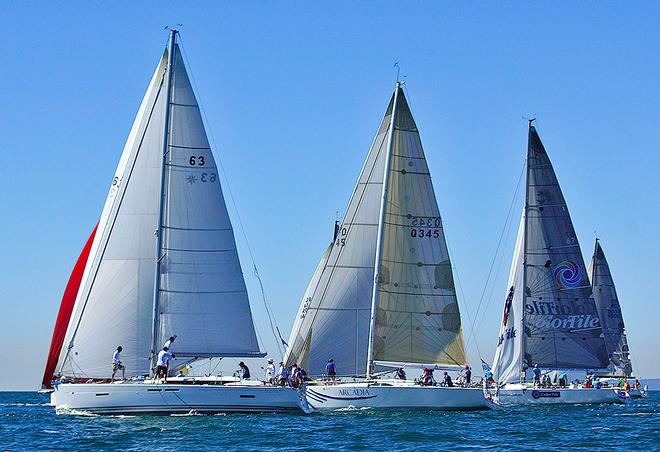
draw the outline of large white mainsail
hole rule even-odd
[[[507,305],[513,288],[512,308],[521,315],[521,325],[518,331],[514,330],[522,350],[511,353],[507,351],[505,326],[500,330],[505,336],[496,353],[496,375],[501,382],[515,381],[515,366],[509,360],[518,360],[518,371],[521,376],[535,364],[544,369],[598,369],[606,367],[608,361],[599,318],[593,298],[578,240],[560,187],[548,156],[535,128],[530,121],[527,156],[527,170],[525,207],[522,222],[522,263],[518,257],[514,257],[514,266],[522,265],[521,299],[518,306],[516,294],[518,287],[511,280],[507,295]],[[519,248],[521,243],[519,232],[516,256],[520,254]]]
[[[172,32],[170,45],[162,57],[143,100],[124,149],[107,198],[92,247],[58,364],[58,373],[68,376],[96,378],[107,377],[111,354],[118,345],[123,345],[122,359],[130,374],[145,374],[149,373],[152,342],[158,347],[163,338],[177,333],[177,351],[180,356],[249,356],[258,354],[259,350],[233,234],[216,169],[197,104],[175,38],[177,32]],[[159,225],[162,232],[161,249],[156,250]],[[159,281],[160,290],[154,295],[154,278]],[[157,308],[157,317],[154,322],[154,304]]]
[[[451,269],[439,213],[418,132],[400,84],[397,84],[368,155],[335,241],[322,260],[305,295],[290,339],[286,357],[287,365],[296,362],[306,364],[311,375],[321,375],[327,358],[333,357],[340,375],[365,375],[368,371],[368,357],[380,365],[426,364],[451,367],[465,364],[460,318]],[[374,292],[376,269],[379,268],[379,280]]]
[[[603,328],[603,334],[610,362],[608,374],[616,376],[631,376],[633,371],[629,347],[624,324],[621,307],[617,295],[610,269],[603,250],[598,239],[596,239],[594,254],[590,263],[589,272],[595,302]]]

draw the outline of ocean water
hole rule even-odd
[[[380,411],[368,409],[306,415],[300,414],[153,416],[107,416],[56,414],[45,396],[23,392],[0,392],[0,450],[200,450],[219,449],[244,450],[416,450],[460,449],[565,450],[660,450],[660,392],[651,392],[649,398],[626,405],[615,405],[536,407],[518,406],[502,411],[460,412],[430,412]]]

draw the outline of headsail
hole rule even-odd
[[[210,150],[197,104],[177,45],[173,44],[173,66],[166,49],[152,79],[130,133],[111,186],[91,250],[66,336],[67,347],[61,353],[58,366],[59,373],[70,376],[107,377],[110,353],[119,345],[123,345],[122,359],[130,374],[145,374],[149,373],[153,323],[154,278],[157,263],[160,259],[160,295],[158,326],[159,340],[172,334],[178,334],[177,350],[195,356],[240,354],[245,357],[259,352],[231,226],[224,202],[215,164]],[[163,196],[163,238],[159,256],[156,250],[156,234],[160,216],[161,196]],[[172,80],[171,98],[167,99],[167,80]],[[168,155],[163,159],[164,137],[168,140]],[[165,113],[168,100],[170,104],[170,120],[166,121]],[[160,180],[163,173],[166,177],[162,195]],[[163,172],[163,161],[168,165]]]
[[[619,376],[631,376],[633,372],[629,348],[625,330],[621,307],[619,303],[614,283],[609,266],[599,241],[596,240],[595,248],[589,270],[594,298],[602,324],[604,337],[610,362],[609,374]]]
[[[304,317],[292,331],[286,356],[287,365],[305,358],[309,363],[308,372],[312,375],[321,375],[324,371],[324,362],[332,356],[337,364],[337,372],[342,375],[362,375],[366,374],[367,351],[377,235],[379,220],[379,210],[384,174],[385,155],[387,151],[387,139],[390,127],[394,96],[392,96],[368,155],[351,198],[338,233],[315,286],[308,288],[308,292],[302,302]]]
[[[549,158],[534,126],[530,122],[527,161],[526,199],[523,234],[523,269],[522,332],[522,349],[521,372],[537,363],[541,368],[562,369],[597,369],[607,366],[607,355],[602,335],[602,330],[581,252],[568,209]]]
[[[495,380],[500,383],[519,382],[522,359],[522,338],[523,326],[522,322],[524,305],[523,288],[523,278],[525,219],[523,210],[519,227],[512,264],[508,281],[502,321],[494,360],[492,368]]]
[[[322,260],[304,298],[290,339],[286,357],[287,364],[298,362],[308,363],[310,374],[321,375],[326,358],[334,357],[339,375],[366,375],[376,265],[380,266],[381,279],[376,295],[375,323],[373,332],[373,358],[377,364],[392,365],[406,363],[419,363],[450,366],[465,363],[459,313],[453,283],[452,275],[439,213],[418,132],[401,88],[397,84],[370,150],[335,241]],[[380,263],[375,262],[381,218],[383,227]],[[385,177],[389,177],[383,216],[381,210]]]

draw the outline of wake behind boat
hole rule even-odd
[[[494,377],[499,388],[486,390],[502,403],[546,404],[577,403],[622,403],[628,399],[628,394],[616,388],[598,388],[598,382],[594,385],[592,376],[597,370],[606,368],[609,361],[601,323],[577,238],[562,192],[548,156],[535,128],[530,120],[526,166],[527,170],[525,203],[512,263],[502,323],[493,366]],[[583,382],[574,382],[570,372],[585,378]]]
[[[320,410],[360,407],[407,409],[486,409],[486,402],[480,389],[418,385],[410,380],[388,380],[377,378],[380,370],[407,367],[457,371],[465,367],[466,361],[459,309],[444,231],[419,133],[401,85],[398,81],[363,167],[341,225],[336,225],[334,238],[321,260],[304,295],[290,338],[285,360],[287,367],[297,363],[317,379],[303,388],[309,406]],[[333,358],[329,367],[325,368],[328,358]]]
[[[143,100],[124,149],[99,222],[80,255],[65,291],[54,331],[43,381],[43,386],[50,389],[53,378],[58,382],[50,398],[56,409],[85,410],[97,413],[159,413],[246,411],[292,411],[300,409],[300,400],[296,389],[217,378],[178,378],[147,380],[157,366],[166,375],[204,358],[245,357],[263,357],[258,344],[245,283],[215,161],[206,135],[199,108],[176,41],[177,31],[171,30],[169,41]],[[110,373],[125,370],[132,379],[118,383],[107,383]],[[174,345],[176,359],[161,345],[173,334],[179,335]]]

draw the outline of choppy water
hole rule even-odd
[[[193,416],[90,416],[56,415],[52,407],[45,405],[49,398],[32,393],[0,392],[0,449],[27,450],[62,449],[72,450],[95,449],[150,450],[235,449],[258,450],[308,449],[327,450],[345,449],[352,450],[373,449],[377,450],[498,449],[530,449],[563,450],[570,448],[592,451],[606,449],[660,451],[660,392],[652,392],[649,398],[630,405],[575,406],[553,407],[514,407],[505,411],[461,412],[393,412],[370,410],[335,412],[327,414],[297,415],[285,414]]]

